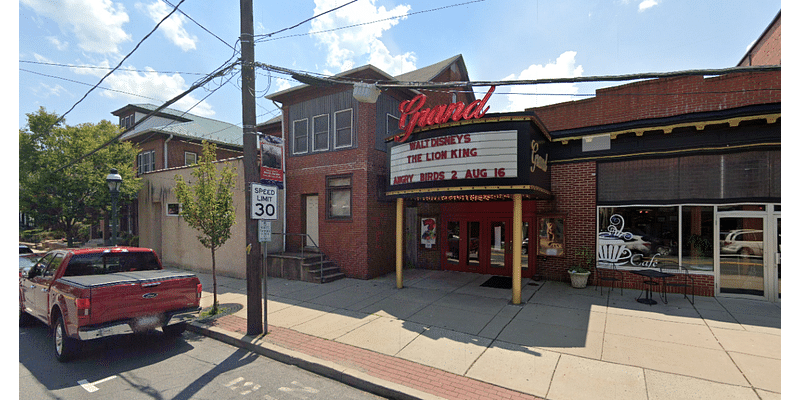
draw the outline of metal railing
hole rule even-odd
[[[308,234],[300,233],[271,232],[272,235],[279,235],[283,236],[286,244],[286,249],[290,249],[289,242],[289,237],[300,237],[300,246],[299,246],[301,257],[305,261],[305,250],[309,241],[311,242],[316,249],[321,249],[317,244]],[[323,270],[325,263],[320,261],[319,274],[320,272],[320,280],[322,283],[323,277]],[[325,257],[321,250],[317,253],[322,255],[321,256],[323,262]]]

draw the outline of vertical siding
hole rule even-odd
[[[309,151],[305,154],[319,153],[324,151],[314,151],[312,146],[313,134],[313,117],[323,114],[329,114],[329,140],[330,146],[328,151],[333,150],[334,118],[335,112],[353,108],[353,148],[358,147],[358,143],[356,131],[358,125],[357,114],[357,102],[352,95],[352,90],[349,90],[321,97],[295,104],[289,106],[288,136],[289,152],[290,158],[294,153],[294,143],[293,122],[301,119],[308,118],[309,124]]]

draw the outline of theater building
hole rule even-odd
[[[354,100],[351,83],[324,87],[302,85],[268,97],[282,104],[285,143],[287,231],[305,235],[349,277],[367,279],[395,271],[400,288],[405,268],[448,270],[512,277],[511,301],[519,304],[522,279],[568,280],[567,269],[589,256],[595,277],[617,268],[626,288],[639,288],[643,279],[629,271],[664,268],[690,274],[695,295],[732,295],[777,300],[780,295],[780,71],[749,71],[713,77],[691,76],[649,80],[598,90],[594,98],[509,113],[490,113],[494,88],[418,90],[395,88],[383,90],[374,104]],[[469,82],[462,56],[458,56],[395,78],[369,65],[336,76],[356,81],[409,82]]]

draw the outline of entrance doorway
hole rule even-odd
[[[309,195],[304,196],[305,204],[304,212],[305,228],[305,233],[308,238],[303,246],[310,247],[319,247],[319,216],[318,203],[319,195]]]
[[[505,276],[512,276],[513,268],[513,226],[511,217],[502,215],[460,214],[456,215],[444,216],[443,226],[446,228],[447,242],[442,248],[441,261],[444,269],[448,270]],[[522,276],[531,278],[533,268],[532,264],[534,257],[530,257],[525,246],[525,239],[530,237],[533,217],[523,215]]]
[[[715,271],[718,295],[757,298],[779,302],[781,293],[780,246],[781,237],[780,233],[781,223],[780,212],[774,212],[774,205],[769,205],[767,211],[732,211],[716,212],[715,235],[719,240],[715,245]]]

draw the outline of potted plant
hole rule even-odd
[[[588,247],[584,246],[576,250],[576,265],[568,269],[572,287],[579,288],[585,288],[587,285],[589,276],[591,272],[591,267],[594,261],[594,254]]]

